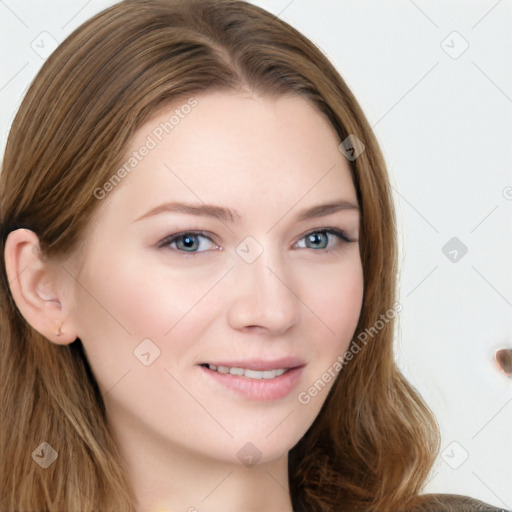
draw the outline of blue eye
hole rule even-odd
[[[171,245],[176,244],[176,249],[181,252],[190,253],[193,255],[198,252],[205,252],[196,250],[202,245],[198,241],[199,238],[203,238],[212,241],[207,235],[202,232],[184,232],[176,234],[170,235],[158,243],[158,247],[165,247],[163,246],[171,247]]]
[[[305,235],[301,240],[304,239],[306,240],[306,244],[313,244],[313,246],[306,245],[306,248],[315,249],[327,249],[326,245],[329,245],[330,237],[333,236],[337,237],[339,241],[347,243],[352,242],[348,238],[343,231],[337,229],[329,228],[330,229],[322,229],[313,231]],[[314,246],[318,244],[322,245],[322,247]]]
[[[200,239],[204,239],[210,241],[217,250],[219,247],[204,232],[198,231],[189,231],[170,235],[163,239],[157,245],[159,248],[164,247],[168,247],[183,253],[184,257],[193,256],[208,250],[200,250],[205,245],[200,243]],[[332,228],[325,228],[312,231],[303,236],[300,240],[306,240],[306,244],[312,244],[299,247],[302,248],[318,250],[323,250],[327,249],[332,236],[336,237],[341,243],[348,243],[352,242],[343,231]]]

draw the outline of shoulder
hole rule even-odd
[[[418,497],[413,507],[403,512],[512,512],[509,510],[493,506],[476,499],[467,496],[455,494],[426,494]]]

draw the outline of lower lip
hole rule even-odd
[[[248,399],[258,401],[266,401],[277,400],[287,397],[298,384],[304,367],[298,367],[290,370],[278,377],[271,379],[253,379],[246,377],[220,373],[201,366],[199,368],[207,375],[216,381],[228,388],[233,390]]]

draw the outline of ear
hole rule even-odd
[[[64,289],[64,283],[56,267],[44,261],[41,255],[38,236],[32,231],[27,229],[18,229],[9,233],[5,245],[5,256],[6,273],[12,295],[18,309],[31,326],[50,341],[62,345],[72,343],[77,337],[72,324],[66,321],[68,310],[70,306],[68,290]]]

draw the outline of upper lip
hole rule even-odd
[[[200,364],[209,364],[217,366],[217,367],[222,366],[231,368],[235,367],[257,371],[263,371],[277,369],[291,369],[305,365],[304,361],[295,357],[284,357],[282,358],[269,360],[269,359],[254,358],[250,359],[240,360],[205,361]]]

